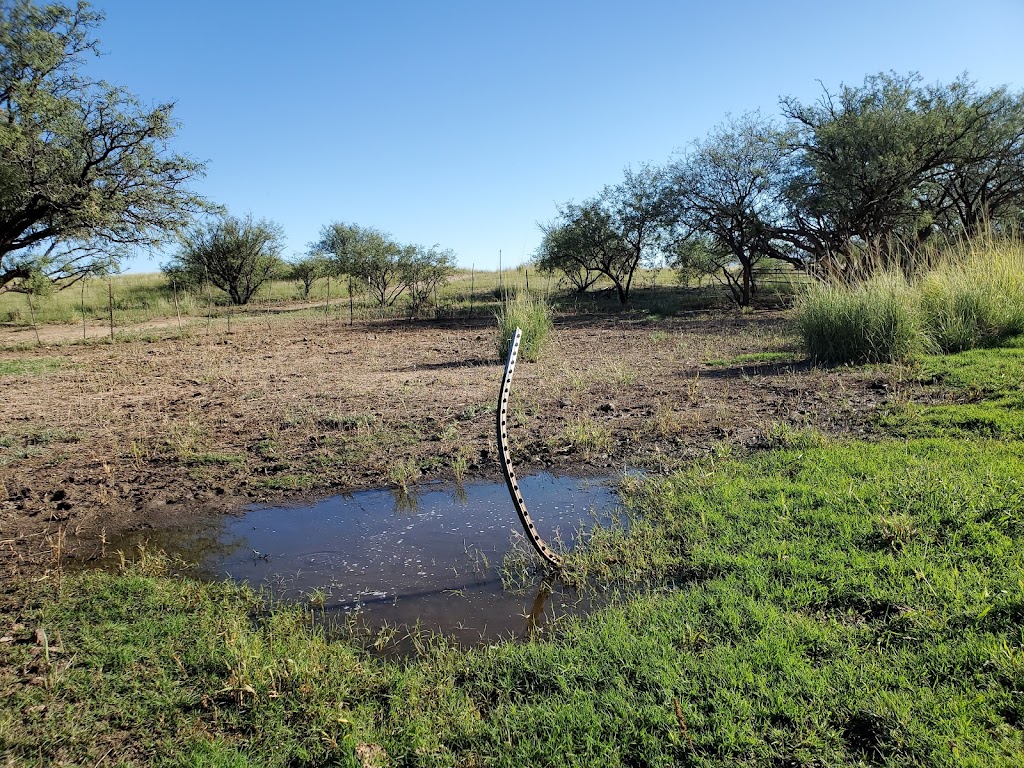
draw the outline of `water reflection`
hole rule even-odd
[[[254,507],[240,517],[208,521],[192,529],[149,534],[150,545],[199,564],[205,578],[228,578],[270,588],[277,597],[308,601],[312,597],[325,616],[346,622],[357,621],[369,627],[414,625],[431,632],[440,632],[470,643],[508,635],[527,636],[546,626],[555,616],[586,611],[589,602],[526,566],[530,561],[520,550],[526,546],[504,484],[478,482],[460,486],[422,485],[409,492],[381,489],[334,497],[303,507]],[[543,474],[521,479],[521,486],[539,530],[546,539],[571,548],[580,532],[618,517],[613,481],[606,478],[569,478]],[[518,573],[515,582],[526,589],[509,591],[502,582],[502,565],[507,555]]]

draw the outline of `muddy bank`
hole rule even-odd
[[[163,528],[191,517],[236,512],[245,503],[317,498],[342,491],[417,484],[431,479],[464,480],[500,477],[493,442],[493,408],[501,372],[490,322],[326,324],[321,320],[283,316],[236,323],[232,330],[105,345],[62,345],[0,354],[7,415],[0,447],[0,553],[3,565],[26,571],[47,567],[59,530],[71,540],[107,540],[127,530]],[[862,429],[866,417],[889,395],[867,371],[819,370],[801,364],[779,312],[696,314],[654,322],[633,315],[560,318],[547,354],[538,363],[519,363],[510,419],[515,463],[524,473],[546,468],[564,474],[607,474],[626,465],[668,470],[723,444],[745,449],[771,443],[783,430],[810,427],[833,433]]]

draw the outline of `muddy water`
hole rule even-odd
[[[587,610],[588,600],[571,591],[541,583],[541,574],[531,571],[524,589],[504,590],[500,570],[509,549],[529,551],[506,489],[503,483],[470,483],[461,488],[419,485],[411,495],[391,490],[375,490],[331,498],[303,507],[254,507],[240,517],[225,519],[149,543],[198,563],[203,577],[232,579],[271,589],[279,597],[312,602],[333,620],[355,620],[366,627],[406,625],[446,634],[466,643],[524,634],[560,616]],[[521,479],[521,488],[540,532],[550,544],[570,547],[595,524],[607,524],[619,516],[612,480],[605,478],[580,479],[541,474]]]

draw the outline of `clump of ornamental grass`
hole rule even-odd
[[[927,351],[956,352],[999,343],[1010,337],[1024,333],[1024,241],[1017,237],[997,238],[987,236],[952,244],[940,250],[908,256],[910,279],[900,271],[880,270],[864,281],[831,283],[813,286],[796,306],[797,326],[807,352],[814,361],[834,363],[868,363],[904,360]]]

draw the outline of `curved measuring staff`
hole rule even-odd
[[[504,370],[497,412],[497,435],[503,474],[515,508],[529,540],[536,550],[548,563],[557,568],[561,568],[562,560],[541,538],[530,516],[519,488],[512,463],[508,442],[507,415],[510,389],[522,333],[520,328],[516,328]]]

